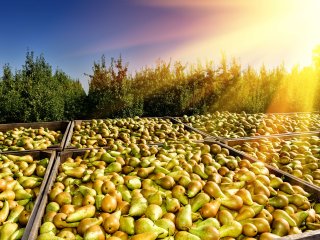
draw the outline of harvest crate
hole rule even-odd
[[[270,135],[265,135],[252,137],[234,138],[220,138],[222,137],[216,138],[216,139],[229,146],[233,146],[244,143],[245,142],[249,142],[258,141],[262,139],[272,139],[276,138],[285,139],[289,139],[295,137],[303,137],[316,136],[320,136],[320,131],[309,131],[311,132],[295,133],[276,134]]]
[[[29,235],[29,239],[36,239],[42,222],[42,218],[45,212],[45,209],[48,202],[48,195],[54,183],[58,173],[59,165],[65,161],[69,157],[81,156],[87,151],[82,149],[80,150],[70,150],[59,153],[59,154],[52,168],[51,174],[49,178],[48,183],[44,191],[41,202],[38,209],[37,216],[34,218],[33,227]],[[285,182],[288,182],[292,184],[301,186],[303,189],[312,195],[308,198],[320,202],[320,188],[317,187],[292,176],[284,172],[274,168],[272,166],[266,165],[270,173],[283,178]],[[219,142],[208,140],[203,141],[208,144],[217,144],[229,150],[230,155],[235,156],[239,156],[243,159],[247,159],[251,162],[257,162],[257,160],[241,152],[236,150],[231,147],[226,145]],[[320,239],[320,230],[309,232],[288,236],[279,239]]]
[[[71,123],[72,122],[66,121],[55,121],[53,122],[45,122],[25,123],[16,123],[4,124],[0,124],[0,132],[5,132],[11,130],[15,128],[23,127],[26,128],[39,129],[40,127],[47,128],[50,130],[57,131],[61,131],[61,134],[63,134],[63,138],[59,144],[52,145],[47,148],[47,149],[51,150],[55,150],[59,151],[63,150],[67,137]],[[7,152],[17,152],[15,151],[4,151]],[[33,149],[36,150],[38,149]]]
[[[45,212],[45,209],[48,202],[48,194],[50,191],[56,179],[58,171],[60,164],[64,162],[69,157],[83,156],[83,154],[87,151],[83,149],[79,150],[71,150],[67,151],[59,152],[56,157],[54,163],[51,168],[50,174],[48,178],[47,183],[44,189],[43,188],[43,193],[41,196],[41,202],[39,198],[39,203],[32,224],[28,229],[28,234],[25,239],[24,237],[22,240],[34,240],[37,238],[40,226],[41,226],[42,218]]]
[[[71,145],[72,137],[73,137],[74,129],[75,125],[80,124],[83,122],[89,122],[92,120],[75,120],[70,124],[70,128],[68,136],[66,139],[64,147],[66,149],[77,149],[77,147]],[[195,133],[199,134],[204,138],[208,137],[208,135],[201,132],[196,129],[195,129],[184,124],[183,123],[184,128],[189,132],[191,133]],[[170,120],[171,123],[174,124],[181,124],[181,122],[177,121],[173,118],[169,117],[157,117],[159,119],[163,119]],[[153,143],[147,142],[147,144],[153,144],[158,145],[156,144],[161,144],[161,142],[155,142]],[[150,117],[146,118],[141,118],[144,119],[152,119],[157,118],[155,117]],[[105,119],[96,119],[99,120],[107,120]],[[95,148],[99,148],[101,147],[97,147]]]
[[[52,166],[54,165],[54,161],[56,156],[56,152],[54,151],[44,150],[42,151],[27,151],[11,153],[10,154],[14,155],[19,156],[31,155],[34,159],[38,160],[46,158],[49,158],[49,162],[46,169],[46,172],[43,178],[42,185],[41,183],[39,194],[35,201],[34,206],[32,211],[28,222],[25,228],[25,231],[22,240],[24,240],[28,239],[31,228],[32,228],[33,222],[36,216],[38,211],[38,207],[40,206],[41,202],[47,182],[49,178]],[[7,155],[10,153],[5,152],[7,153],[0,153],[0,155]]]
[[[320,137],[320,132],[306,132],[308,133],[303,133],[297,134],[299,133],[290,134],[276,135],[264,136],[252,138],[232,139],[225,139],[223,142],[229,146],[233,147],[237,145],[241,146],[245,143],[256,142],[267,140],[271,141],[282,140],[290,140],[294,138],[297,139],[302,139],[314,136]],[[241,151],[242,153],[247,154],[251,157],[250,152],[247,152]],[[308,182],[308,181],[299,178],[301,181]],[[294,160],[294,158],[290,156],[290,159]],[[285,164],[281,165],[279,167],[287,165]],[[278,154],[279,155],[280,154],[280,150],[279,150]],[[313,183],[308,183],[313,185],[315,184]],[[290,172],[288,174],[293,175]],[[253,156],[252,156],[252,157],[256,158]],[[259,160],[258,157],[257,160]]]
[[[314,112],[300,112],[278,113],[265,113],[262,118],[260,115],[260,119],[263,118],[268,118],[274,116],[281,116],[281,118],[285,118],[287,117],[293,121],[295,123],[296,119],[302,116],[308,117],[307,116],[305,116],[309,114],[313,116],[313,121],[312,123],[316,125],[308,124],[310,126],[309,130],[310,132],[315,131],[319,131],[320,129],[320,112],[316,111]],[[225,138],[223,134],[216,133],[218,134],[217,136],[212,134],[211,133],[206,131],[206,127],[201,125],[201,130],[199,127],[199,129],[193,126],[193,123],[186,123],[183,121],[183,117],[176,117],[175,119],[201,132],[208,135],[209,137],[214,138],[221,140],[226,139],[234,139],[250,137],[256,137],[256,136],[250,136],[250,135],[243,137],[226,137]],[[273,133],[275,134],[267,133],[263,133],[259,135],[257,135],[257,137],[263,136],[278,135],[287,134],[300,134],[308,131],[301,130],[303,131],[297,131],[299,130],[295,129],[292,131],[285,131],[282,133]],[[207,121],[202,119],[200,120],[201,124],[203,124]],[[283,123],[284,122],[288,121],[288,119],[282,119]],[[201,117],[205,117],[205,115],[198,115]],[[256,125],[256,130],[258,130],[258,125]],[[245,116],[249,116],[252,114],[248,114]],[[233,123],[234,126],[236,126],[236,123]]]

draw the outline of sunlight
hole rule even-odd
[[[237,4],[239,9],[236,14],[232,14],[221,17],[221,24],[225,26],[225,31],[217,35],[215,32],[216,18],[211,19],[212,25],[206,25],[208,32],[212,31],[212,34],[205,37],[196,39],[183,45],[175,51],[168,53],[168,58],[181,59],[187,62],[194,62],[198,59],[205,59],[219,58],[220,51],[225,51],[228,56],[235,56],[240,57],[241,61],[245,65],[249,64],[259,68],[263,63],[269,67],[279,66],[284,61],[289,68],[295,65],[306,66],[310,65],[311,61],[310,55],[314,46],[320,42],[320,31],[317,31],[320,20],[319,9],[320,11],[320,1],[315,0],[303,1],[294,1],[269,1],[269,3],[262,6],[259,1],[253,4],[248,4],[248,1],[241,1],[242,4]]]

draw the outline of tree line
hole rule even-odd
[[[205,64],[189,65],[178,62],[172,62],[158,61],[154,67],[145,67],[131,75],[128,71],[128,63],[124,63],[123,58],[112,59],[108,65],[104,56],[98,61],[93,63],[92,73],[86,74],[89,79],[89,92],[85,92],[80,82],[73,79],[60,69],[53,71],[52,67],[45,59],[43,55],[35,57],[33,52],[27,52],[24,64],[21,69],[13,72],[9,64],[3,65],[3,73],[0,79],[0,123],[19,122],[28,122],[121,117],[144,116],[177,116],[197,114],[203,114],[216,111],[225,111],[238,112],[245,111],[249,113],[268,112],[316,111],[320,109],[320,99],[317,94],[320,89],[320,47],[316,47],[313,53],[313,65],[301,68],[295,65],[290,71],[285,69],[284,64],[269,70],[264,66],[257,70],[250,66],[242,67],[236,59],[228,60],[224,55],[218,64],[209,61]]]

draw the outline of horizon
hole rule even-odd
[[[3,2],[3,11],[0,24],[3,36],[0,40],[0,65],[9,64],[14,72],[24,64],[25,55],[28,50],[33,51],[36,56],[42,54],[53,69],[60,69],[76,80],[81,82],[86,91],[88,87],[88,79],[83,73],[90,74],[94,62],[99,60],[104,54],[108,64],[112,57],[116,58],[121,55],[125,63],[129,62],[129,70],[131,74],[146,66],[153,67],[158,59],[167,61],[195,64],[199,61],[203,63],[212,60],[217,65],[221,58],[221,52],[225,53],[228,59],[235,57],[243,68],[249,65],[257,69],[264,64],[267,69],[271,69],[283,63],[288,70],[296,65],[303,67],[311,64],[313,48],[320,43],[320,32],[316,31],[317,24],[320,20],[318,13],[320,9],[320,2],[315,0],[284,0],[280,2],[275,0],[249,1],[216,1],[204,0],[200,2],[177,0],[173,2],[168,0],[160,1],[134,0],[106,1],[98,0],[88,2],[83,0],[51,3],[34,0],[25,2],[9,1]]]

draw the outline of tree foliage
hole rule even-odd
[[[53,75],[51,66],[47,63],[42,55],[35,57],[33,52],[27,52],[25,62],[21,69],[13,73],[9,65],[3,66],[3,75],[0,82],[1,95],[0,100],[0,122],[27,122],[48,121],[70,119],[78,118],[82,112],[83,104],[86,95],[80,83],[73,80],[60,70],[57,70]]]
[[[313,50],[313,62],[311,66],[301,68],[297,65],[288,71],[283,64],[273,69],[268,69],[263,65],[259,70],[249,66],[243,68],[236,59],[228,60],[224,54],[218,64],[211,62],[204,64],[189,65],[178,62],[157,61],[154,67],[145,67],[132,74],[128,74],[128,64],[123,62],[121,56],[117,59],[112,58],[108,66],[104,55],[98,62],[94,62],[92,72],[89,76],[89,91],[87,95],[83,89],[81,83],[73,80],[61,70],[52,71],[52,67],[47,63],[42,55],[35,57],[33,52],[27,52],[25,62],[21,69],[13,72],[9,64],[3,65],[3,74],[0,80],[0,122],[19,122],[103,118],[142,116],[178,116],[196,114],[203,114],[216,111],[225,111],[238,112],[245,111],[249,113],[266,112],[320,111],[320,99],[317,94],[320,89],[320,46]]]

